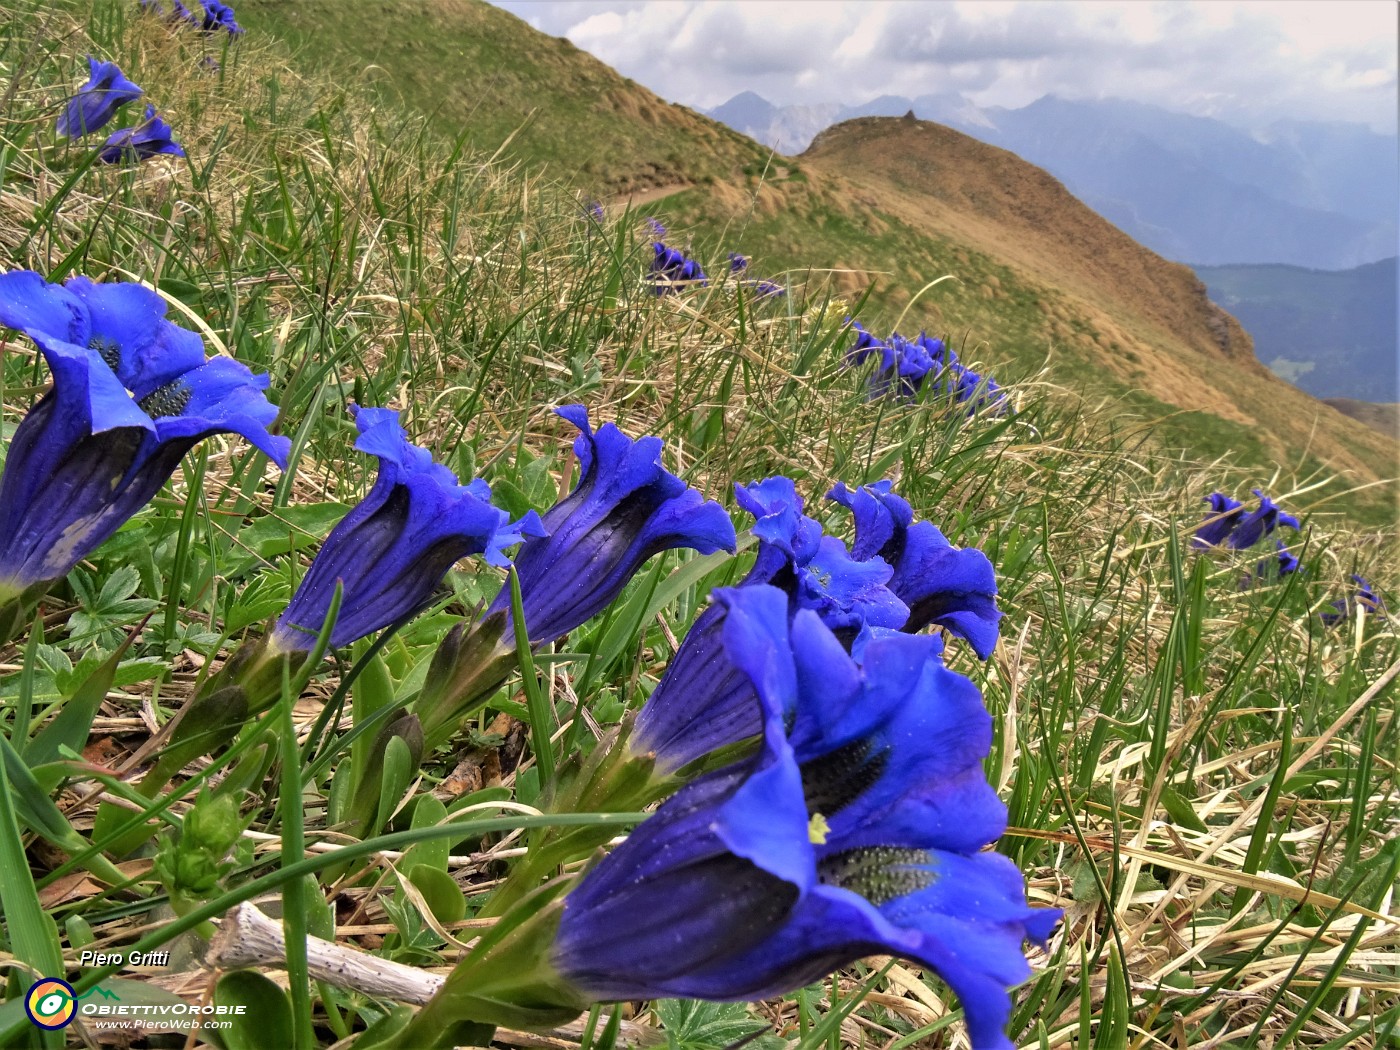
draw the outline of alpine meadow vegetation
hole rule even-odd
[[[1011,362],[974,360],[910,308],[897,317],[745,249],[743,228],[679,229],[541,173],[357,92],[213,0],[0,1],[0,906],[0,1046],[427,1047],[921,1048],[1392,1047],[1400,1045],[1400,868],[1394,534],[1348,518],[1330,479],[1247,461],[1189,459]]]

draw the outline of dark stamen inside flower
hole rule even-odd
[[[803,763],[801,769],[803,788],[809,814],[820,813],[827,816],[834,815],[855,800],[878,780],[888,763],[890,749],[886,746],[877,750],[869,738],[852,742],[827,754]]]
[[[192,397],[192,388],[185,382],[177,379],[154,390],[138,402],[140,408],[153,419],[178,415],[186,408]]]
[[[99,353],[102,360],[113,372],[117,372],[120,364],[120,346],[116,341],[99,336],[94,336],[89,343],[89,348]]]
[[[894,847],[869,847],[836,854],[817,862],[817,875],[820,882],[856,892],[877,906],[924,889],[934,884],[938,877],[929,867],[933,862],[931,855],[923,850]]]

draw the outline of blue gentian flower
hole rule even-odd
[[[141,125],[120,130],[109,136],[97,157],[103,163],[138,162],[160,154],[186,156],[183,147],[173,140],[173,132],[169,125],[156,115],[154,106],[147,104],[144,121]]]
[[[922,331],[915,339],[909,339],[896,332],[884,340],[877,339],[857,322],[848,318],[847,322],[857,333],[857,341],[846,353],[847,365],[858,365],[877,352],[881,355],[879,367],[870,378],[869,393],[871,398],[879,397],[893,389],[899,397],[911,398],[918,393],[930,377],[937,377],[944,393],[957,393],[963,370],[954,351],[942,339],[932,338]]]
[[[982,849],[1003,832],[1007,813],[981,771],[992,737],[991,720],[973,683],[942,666],[936,637],[901,635],[869,639],[857,664],[815,614],[804,609],[789,621],[787,595],[756,585],[721,592],[729,657],[749,675],[764,705],[762,746],[754,757],[686,784],[582,879],[565,900],[551,959],[559,976],[594,999],[620,1000],[680,997],[714,1000],[754,1000],[792,992],[866,955],[894,954],[935,970],[961,999],[975,1050],[1008,1050],[1009,988],[1029,975],[1021,942],[1046,940],[1061,913],[1027,906],[1022,876],[1006,857]]]
[[[997,588],[994,568],[985,554],[975,548],[955,549],[930,521],[914,522],[911,505],[892,490],[892,482],[885,480],[853,490],[838,482],[827,497],[850,510],[855,518],[855,540],[851,553],[857,560],[878,559],[894,568],[889,586],[911,611],[901,630],[912,633],[934,622],[969,643],[981,659],[988,659],[998,640],[1001,614],[996,604]]]
[[[707,281],[707,276],[697,262],[689,258],[677,249],[671,248],[658,241],[653,244],[653,259],[650,269],[653,280],[653,291],[660,296],[684,286],[693,284],[704,285]]]
[[[873,354],[878,353],[882,354],[882,368],[885,364],[885,354],[890,352],[890,347],[871,333],[858,321],[847,316],[845,324],[856,331],[856,342],[845,352],[845,363],[853,367],[862,364]]]
[[[201,0],[204,11],[204,15],[201,26],[202,31],[209,33],[221,31],[227,31],[231,36],[241,34],[245,31],[237,24],[232,7],[217,0]]]
[[[267,433],[278,412],[262,395],[270,380],[229,357],[205,358],[201,336],[164,320],[166,304],[155,292],[135,283],[97,284],[84,277],[72,277],[62,286],[50,284],[31,270],[0,274],[0,325],[25,332],[41,350],[54,376],[54,385],[22,420],[11,443],[0,484],[0,598],[60,579],[155,495],[189,449],[206,436],[228,432],[241,434],[280,466],[286,465],[290,441]]]
[[[735,550],[736,538],[732,522],[720,504],[707,500],[661,465],[662,440],[653,436],[634,440],[609,422],[593,432],[584,405],[557,408],[556,413],[582,431],[572,447],[580,463],[580,479],[574,490],[542,516],[547,537],[532,537],[523,544],[515,560],[530,643],[544,644],[572,631],[609,604],[648,558],[667,549],[688,548],[704,554]],[[504,588],[489,610],[510,612],[510,590]]]
[[[782,286],[774,282],[766,280],[751,281],[749,286],[753,291],[755,297],[759,299],[772,299],[785,297],[788,291]]]
[[[1369,615],[1384,616],[1387,612],[1384,602],[1375,592],[1369,581],[1359,574],[1352,574],[1351,579],[1358,589],[1354,596],[1335,600],[1330,603],[1333,611],[1320,613],[1320,617],[1325,625],[1331,627],[1351,617],[1355,608],[1360,607]]]
[[[604,208],[600,202],[596,200],[589,200],[584,205],[584,211],[587,216],[598,223],[602,223],[605,218]]]
[[[664,238],[667,234],[667,227],[654,217],[647,217],[645,221],[653,237],[658,238]]]
[[[172,0],[172,11],[168,20],[175,23],[183,22],[193,24],[200,24],[202,19],[189,10],[181,0]]]
[[[520,542],[523,535],[544,535],[534,511],[512,526],[505,511],[491,505],[489,488],[480,478],[463,487],[448,468],[434,462],[429,451],[410,442],[394,410],[350,406],[359,434],[354,447],[379,459],[379,472],[372,490],[333,528],[273,631],[273,644],[282,652],[310,650],[321,629],[338,581],[342,589],[342,602],[330,641],[337,648],[415,615],[428,604],[450,567],[464,557],[481,553],[490,565],[509,566],[502,549]]]
[[[747,269],[749,263],[749,259],[741,254],[733,252],[729,252],[727,256],[730,264],[731,273],[739,273]]]
[[[1214,492],[1203,500],[1211,505],[1203,524],[1197,529],[1193,541],[1193,546],[1200,548],[1216,546],[1222,543],[1243,517],[1243,504],[1219,492]]]
[[[991,408],[1004,408],[1006,398],[999,385],[990,377],[986,377],[964,366],[955,364],[947,369],[944,389],[960,403],[968,405],[970,414],[982,409]]]
[[[1253,489],[1254,494],[1260,499],[1260,506],[1254,511],[1243,517],[1228,534],[1225,541],[1227,546],[1237,550],[1243,550],[1251,547],[1261,539],[1272,533],[1277,526],[1286,526],[1297,531],[1300,527],[1299,519],[1283,511],[1258,489]]]
[[[120,106],[141,96],[143,90],[125,77],[117,65],[88,56],[90,71],[89,79],[67,103],[57,122],[57,133],[62,136],[75,138],[103,127],[110,121]]]
[[[791,479],[779,476],[735,488],[737,503],[757,520],[751,531],[760,540],[755,563],[738,587],[772,584],[786,594],[791,614],[802,608],[816,612],[829,628],[851,641],[866,627],[897,629],[909,618],[909,609],[889,585],[893,569],[876,557],[853,559],[839,539],[824,535],[820,523],[803,513],[804,504]],[[675,770],[721,747],[755,736],[761,730],[761,715],[751,681],[730,660],[723,645],[724,609],[713,604],[695,620],[658,684],[639,713],[628,745],[634,754],[651,754],[662,771]]]
[[[1299,571],[1300,567],[1300,561],[1287,547],[1281,539],[1277,544],[1278,575],[1281,577]]]

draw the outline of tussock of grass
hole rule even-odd
[[[8,266],[150,281],[215,346],[268,373],[296,452],[295,472],[280,476],[240,445],[217,442],[82,569],[99,581],[124,564],[138,569],[134,594],[158,603],[96,719],[87,760],[117,771],[243,633],[280,610],[316,541],[373,477],[351,445],[345,402],[402,407],[409,431],[463,475],[483,475],[512,510],[547,506],[570,479],[565,431],[548,408],[582,400],[595,418],[666,437],[669,465],[731,507],[730,483],[787,472],[834,532],[848,526],[820,497],[833,482],[897,478],[899,490],[956,544],[981,546],[998,566],[1007,633],[988,667],[955,650],[951,659],[982,684],[999,729],[988,771],[1009,803],[1012,826],[999,846],[1030,874],[1031,898],[1068,912],[1020,999],[1012,1025],[1021,1046],[1391,1046],[1400,996],[1393,892],[1398,871],[1394,663],[1400,655],[1392,622],[1370,617],[1327,631],[1316,616],[1358,570],[1394,594],[1393,533],[1365,533],[1321,514],[1298,542],[1307,574],[1238,587],[1263,554],[1226,558],[1188,549],[1204,493],[1266,484],[1275,497],[1306,511],[1319,476],[1271,477],[1152,452],[1148,434],[1075,397],[1052,367],[1014,386],[1015,415],[970,417],[950,404],[866,402],[863,378],[842,367],[844,302],[818,277],[780,303],[758,303],[729,281],[658,299],[643,281],[650,246],[636,214],[591,222],[570,193],[514,164],[441,145],[419,126],[316,79],[255,32],[217,56],[218,74],[197,68],[208,42],[108,5],[59,11],[3,0],[0,63],[8,77],[0,122],[0,241]],[[325,799],[352,711],[320,725],[324,704],[342,700],[346,665],[330,665],[289,713],[303,754],[299,777],[225,756],[195,777],[243,776],[247,846],[212,901],[221,906],[305,857],[320,858],[322,877],[294,909],[308,923],[332,900],[338,938],[418,966],[449,966],[481,921],[425,923],[404,888],[398,846],[343,859],[345,836],[326,827]],[[889,1047],[957,1047],[953,997],[913,968],[873,961],[798,995],[753,1008],[785,1041]],[[549,657],[547,683],[562,720],[581,719],[585,741],[640,702],[713,586],[735,577],[733,562],[716,569],[648,621],[640,646],[597,661],[607,620]],[[53,143],[51,124],[87,50],[118,60],[169,120],[190,156],[126,170],[86,167],[83,148]],[[161,886],[136,862],[129,888],[107,891],[41,839],[27,835],[29,869],[70,966],[78,950],[157,942],[174,928]],[[0,651],[6,734],[14,730],[20,679],[31,674],[36,725],[63,707],[68,665],[108,653],[145,612],[93,606],[73,587],[56,593],[37,652]],[[404,797],[456,801],[494,783],[528,808],[538,787],[512,684],[467,736],[427,760]],[[407,689],[450,622],[472,611],[500,585],[494,571],[465,566],[440,606],[391,638],[378,657],[390,690]],[[453,845],[446,869],[472,895],[487,890],[519,847],[519,832],[499,830]],[[30,346],[12,339],[1,356],[6,434],[46,380]],[[322,1045],[345,1036],[377,1011],[373,1003],[317,985],[311,1007]],[[89,833],[101,782],[90,770],[55,795],[72,827]],[[662,1004],[633,1018],[707,1047],[691,1016]],[[214,976],[194,970],[139,979],[207,994]],[[187,784],[162,796],[169,820],[188,811]],[[9,957],[9,992],[28,984],[24,960]],[[652,584],[644,572],[620,607]],[[80,613],[101,629],[80,636]]]

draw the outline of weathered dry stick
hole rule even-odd
[[[306,943],[308,973],[314,979],[370,995],[422,1006],[442,987],[445,977],[308,935]],[[205,955],[207,965],[227,969],[251,966],[283,966],[286,944],[282,925],[245,901],[226,914]],[[583,1029],[582,1019],[543,1035],[498,1031],[498,1038],[523,1046],[551,1047],[578,1041]],[[646,1027],[623,1020],[619,1038],[630,1046],[644,1047],[661,1042],[658,1033]]]
[[[315,979],[368,994],[415,1005],[425,1004],[443,985],[445,977],[378,957],[308,935],[306,947],[309,974]],[[206,958],[208,965],[229,969],[258,965],[282,965],[285,961],[285,941],[282,924],[266,916],[251,904],[243,902],[226,915],[211,942]]]

